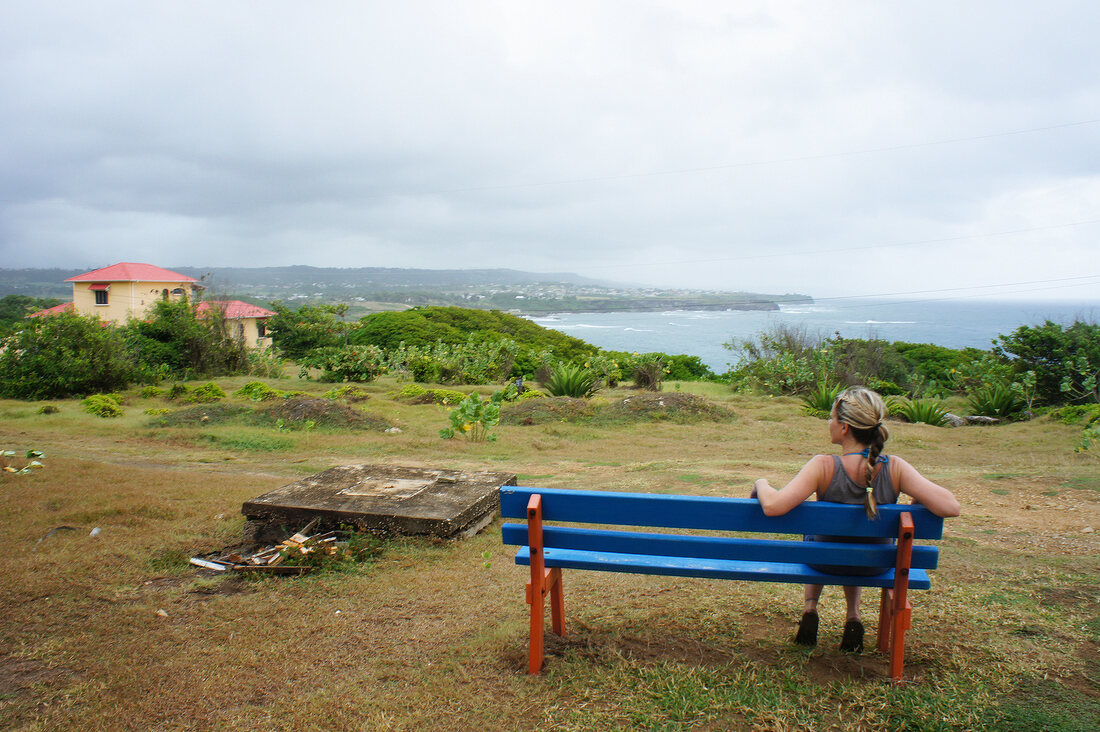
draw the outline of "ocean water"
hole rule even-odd
[[[974,300],[905,301],[901,300],[827,300],[811,304],[783,305],[779,311],[763,312],[737,311],[697,311],[569,313],[529,318],[535,322],[610,350],[696,355],[718,374],[726,371],[735,355],[722,344],[751,337],[779,322],[804,327],[808,332],[830,336],[837,332],[845,337],[928,343],[954,348],[973,347],[988,349],[999,334],[1008,334],[1020,325],[1037,325],[1048,319],[1065,325],[1079,319],[1095,322],[1100,319],[1100,302],[1025,302]]]

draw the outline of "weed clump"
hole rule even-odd
[[[56,405],[48,404],[41,407],[37,410],[38,414],[46,415],[47,414],[56,414],[60,412],[60,409]]]
[[[455,405],[461,403],[468,395],[455,390],[443,389],[430,389],[417,384],[407,384],[395,394],[395,396],[412,404],[430,404]]]
[[[378,416],[366,413],[330,399],[306,397],[298,397],[263,407],[255,412],[254,421],[259,424],[270,426],[303,426],[309,423],[319,427],[359,429],[385,429],[391,426],[389,422]]]
[[[279,391],[260,381],[253,381],[246,384],[235,392],[234,396],[247,399],[254,401],[267,401],[279,398],[283,396]]]
[[[186,401],[201,404],[217,402],[226,398],[226,394],[224,390],[214,382],[209,382],[194,389]]]
[[[325,398],[335,400],[343,400],[350,403],[355,403],[365,401],[370,399],[370,394],[360,386],[353,384],[345,384],[334,388],[322,395]]]
[[[149,385],[142,388],[140,392],[141,398],[153,398],[161,396],[164,392],[163,389],[153,385]]]
[[[84,411],[102,418],[113,418],[123,416],[123,411],[120,405],[112,396],[104,394],[95,394],[85,398],[82,402]]]

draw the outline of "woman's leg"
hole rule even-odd
[[[847,609],[846,620],[860,620],[861,587],[844,586],[844,591]]]
[[[804,595],[805,601],[804,612],[816,612],[819,599],[823,589],[823,585],[804,585]]]

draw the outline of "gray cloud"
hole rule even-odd
[[[5,266],[98,266],[128,259],[175,266],[317,265],[322,266],[507,267],[676,286],[806,292],[823,296],[1025,282],[1095,273],[1096,279],[1069,289],[1004,288],[1022,296],[1100,299],[1099,223],[1068,225],[1100,218],[1100,123],[962,140],[1100,118],[1093,30],[1100,25],[1100,6],[1087,1],[1008,9],[1001,3],[750,3],[731,8],[725,3],[267,3],[25,3],[0,9],[0,252]]]

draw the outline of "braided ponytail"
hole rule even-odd
[[[855,386],[846,390],[838,396],[835,408],[838,421],[848,424],[852,430],[852,435],[860,444],[867,445],[865,472],[866,484],[865,507],[869,519],[878,519],[877,503],[873,495],[873,484],[874,470],[890,433],[883,423],[887,413],[884,402],[878,394],[864,387]]]

